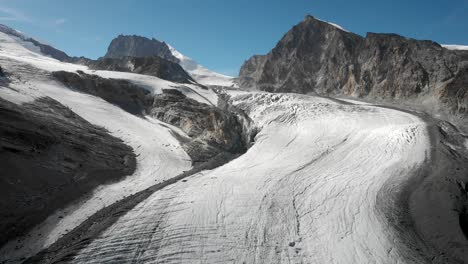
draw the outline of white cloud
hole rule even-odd
[[[17,21],[30,22],[31,20],[27,15],[20,11],[16,9],[3,6],[0,6],[0,21]]]
[[[55,20],[54,23],[56,26],[59,26],[64,24],[68,21],[64,18],[59,18]]]

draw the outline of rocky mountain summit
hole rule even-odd
[[[364,37],[346,31],[336,25],[319,20],[311,16],[307,16],[304,20],[289,31],[267,55],[256,55],[245,62],[241,68],[239,80],[240,86],[257,88],[263,90],[277,92],[316,93],[322,95],[344,95],[356,97],[387,99],[412,102],[417,104],[444,109],[452,113],[468,113],[468,52],[449,50],[432,41],[423,41],[406,38],[395,34],[387,34],[369,33]]]
[[[147,58],[161,58],[170,62],[176,63],[182,67],[194,80],[203,85],[228,86],[230,87],[235,85],[232,77],[217,73],[210,70],[199,64],[194,60],[184,55],[166,43],[158,40],[135,35],[119,35],[118,37],[112,40],[108,48],[108,50],[104,58],[125,59],[126,57]],[[178,76],[165,80],[178,81],[180,75],[180,71],[173,71],[172,75]],[[139,73],[147,74],[148,70],[146,73],[142,72],[136,72]],[[164,78],[159,75],[160,78]]]
[[[170,50],[169,46],[164,42],[162,42],[153,38],[151,39],[145,37],[134,35],[119,35],[118,37],[112,40],[104,57],[107,58],[120,58],[129,56],[132,57],[158,57],[177,63],[179,62],[177,58],[175,58]]]

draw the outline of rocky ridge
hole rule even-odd
[[[179,62],[178,59],[173,56],[168,45],[164,42],[159,41],[155,39],[150,39],[143,37],[135,35],[119,35],[118,37],[112,40],[104,57],[107,58],[137,57],[158,57],[177,63]]]
[[[150,92],[125,80],[103,78],[96,75],[87,74],[80,71],[76,73],[63,71],[52,72],[52,76],[65,85],[70,88],[99,97],[115,105],[132,114],[140,115],[144,113],[147,106],[151,104],[151,97]]]
[[[423,41],[407,38],[394,34],[369,33],[364,37],[343,30],[329,23],[307,16],[302,22],[292,28],[267,55],[256,55],[245,62],[240,71],[239,83],[241,87],[253,87],[263,90],[274,92],[314,93],[322,95],[337,96],[341,95],[377,99],[390,99],[399,102],[403,101],[438,109],[445,110],[450,113],[468,114],[468,52],[449,50],[432,41]]]
[[[0,24],[0,32],[7,34],[20,39],[23,41],[30,42],[35,46],[39,48],[41,52],[42,53],[58,60],[63,61],[72,60],[72,58],[68,56],[65,52],[59,50],[49,45],[45,44],[42,43],[33,38],[25,36],[22,33],[7,26]]]

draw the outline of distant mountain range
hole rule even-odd
[[[15,30],[7,26],[0,24],[0,31],[30,43],[37,48],[40,53],[61,61],[82,64],[89,66],[96,69],[109,70],[124,71],[147,74],[171,81],[182,82],[196,82],[202,85],[210,85],[231,87],[236,86],[233,77],[220,74],[209,70],[192,59],[184,55],[165,42],[140,36],[132,35],[120,35],[111,41],[106,54],[101,58],[94,60],[83,57],[72,57],[61,51],[47,44],[42,43]],[[141,67],[128,67],[135,62]],[[183,70],[179,69],[179,67],[173,64],[179,64]]]

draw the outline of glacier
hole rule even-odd
[[[75,253],[69,262],[78,263],[426,263],[410,244],[403,243],[388,216],[388,211],[399,211],[396,193],[431,157],[430,137],[426,122],[417,114],[350,99],[335,99],[309,95],[247,91],[236,87],[232,77],[213,73],[171,47],[171,51],[185,69],[201,84],[235,88],[214,89],[192,84],[173,83],[156,77],[124,72],[91,70],[85,66],[62,62],[42,54],[25,40],[0,32],[0,66],[15,75],[9,86],[14,89],[0,89],[0,97],[20,105],[46,95],[60,102],[91,123],[103,127],[132,147],[137,155],[137,171],[121,181],[101,186],[78,202],[58,211],[24,237],[16,239],[0,249],[0,263],[19,263],[51,245],[99,210],[122,199],[192,169],[191,161],[173,132],[184,135],[180,129],[147,116],[137,117],[99,98],[68,89],[49,75],[54,71],[81,71],[103,77],[128,80],[156,94],[165,89],[176,89],[193,99],[206,104],[218,105],[220,94],[228,98],[229,104],[247,115],[258,130],[254,143],[245,154],[215,169],[201,171],[156,192],[127,212],[108,228]]]

